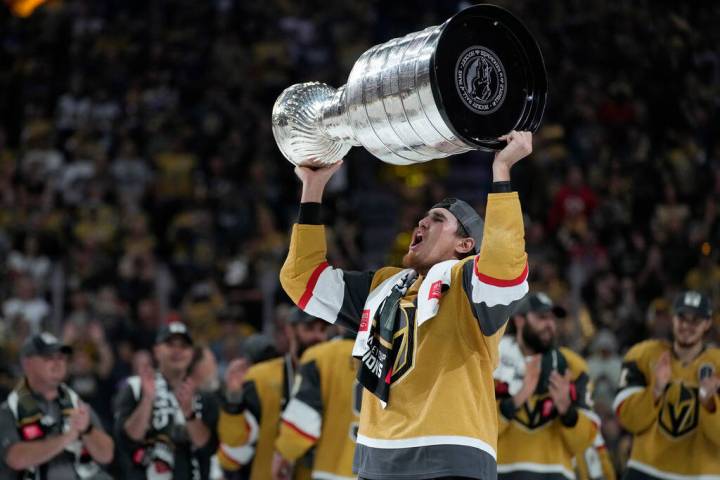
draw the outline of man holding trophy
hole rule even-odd
[[[303,186],[298,224],[294,225],[289,252],[280,274],[281,284],[293,301],[309,314],[358,332],[352,354],[361,361],[356,380],[364,387],[354,466],[361,479],[495,478],[498,425],[492,373],[498,361],[498,345],[508,318],[528,290],[523,221],[518,195],[510,186],[511,167],[532,152],[532,131],[537,129],[544,110],[547,85],[541,53],[526,28],[504,9],[486,4],[468,8],[443,24],[371,48],[357,60],[346,85],[337,90],[316,82],[286,88],[273,109],[273,130],[280,150],[295,166]],[[352,145],[362,145],[381,160],[397,164],[411,164],[476,149],[495,150],[492,193],[487,198],[485,221],[464,201],[450,197],[435,204],[417,224],[402,267],[386,267],[373,272],[345,272],[328,265],[321,205],[324,188]]]

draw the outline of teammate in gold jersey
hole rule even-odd
[[[292,397],[282,415],[279,435],[275,443],[276,452],[273,464],[273,480],[289,480],[292,464],[312,450],[312,480],[350,480],[355,478],[352,473],[352,466],[360,411],[361,387],[355,379],[358,363],[351,355],[355,336],[347,333],[343,336],[308,349],[302,357],[295,380]]]
[[[620,383],[621,388],[614,402],[614,408],[623,427],[634,435],[632,450],[625,479],[656,479],[679,480],[691,479],[720,480],[720,401],[717,394],[720,383],[720,349],[709,347],[704,342],[704,337],[712,325],[712,311],[709,299],[699,292],[687,291],[679,295],[674,302],[673,329],[673,341],[649,340],[634,346],[625,357]]]
[[[500,365],[494,373],[499,414],[498,461],[498,477],[502,480],[555,480],[574,479],[573,458],[582,455],[597,439],[600,421],[591,408],[591,388],[586,363],[579,355],[567,348],[555,346],[556,328],[556,316],[560,311],[545,293],[534,292],[527,295],[520,304],[513,320],[514,335],[506,335],[500,343]]]

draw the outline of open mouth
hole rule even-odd
[[[418,230],[416,230],[413,235],[412,241],[410,245],[410,250],[414,250],[415,249],[421,244],[423,240],[423,236],[421,232]]]

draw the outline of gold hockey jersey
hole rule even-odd
[[[499,421],[498,456],[498,478],[503,480],[532,479],[562,480],[575,478],[573,457],[581,455],[592,445],[598,433],[600,422],[599,418],[591,409],[590,401],[591,393],[586,363],[580,356],[568,349],[563,347],[546,352],[542,357],[540,378],[535,392],[524,405],[515,409],[507,383],[496,379],[496,395],[498,399]],[[548,391],[548,380],[553,369],[563,375],[567,369],[571,372],[571,386],[570,391],[572,406],[564,416],[559,416]],[[512,346],[513,342],[503,341],[502,345]]]
[[[456,263],[446,271],[448,281],[426,286],[421,275],[401,300],[398,318],[401,324],[394,340],[403,346],[394,363],[389,401],[385,409],[369,391],[363,391],[361,415],[354,465],[360,476],[376,479],[458,476],[473,478],[492,478],[496,476],[497,419],[492,374],[498,359],[498,343],[510,314],[527,292],[527,258],[524,248],[524,233],[521,209],[517,192],[489,194],[487,203],[484,232],[480,253]],[[297,305],[312,315],[357,331],[367,329],[366,303],[385,281],[402,270],[390,267],[373,272],[350,272],[330,267],[327,262],[325,232],[323,225],[295,224],[289,252],[280,274],[282,286]],[[438,308],[433,317],[417,326],[418,303],[437,299]]]
[[[313,454],[312,479],[333,480],[353,479],[352,468],[359,417],[361,392],[356,379],[357,361],[351,356],[354,340],[338,338],[308,349],[302,357],[296,378],[291,399],[283,413],[279,436],[276,441],[276,450],[289,460],[296,461],[314,447]]]
[[[223,469],[229,471],[237,471],[244,468],[249,468],[249,480],[266,480],[271,478],[271,470],[275,439],[278,433],[281,412],[288,398],[294,374],[292,362],[289,355],[256,364],[248,370],[242,392],[242,402],[235,404],[227,403],[221,408],[218,429],[219,443],[218,458]],[[309,479],[309,469],[299,464],[293,480]]]
[[[577,480],[616,480],[617,477],[613,463],[601,433],[598,431],[594,444],[581,455],[575,456],[576,466],[576,476]]]
[[[720,402],[715,395],[715,412],[711,413],[699,403],[699,377],[706,375],[717,375],[720,370],[720,349],[708,347],[696,358],[685,366],[673,353],[671,362],[672,378],[660,400],[656,403],[653,396],[654,368],[661,354],[673,349],[669,342],[658,340],[648,340],[633,347],[625,357],[620,383],[620,388],[613,405],[622,426],[635,436],[625,479],[687,479],[720,480]]]

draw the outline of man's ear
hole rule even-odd
[[[475,245],[475,240],[471,237],[467,237],[460,240],[457,244],[455,249],[457,253],[463,256],[469,253],[473,252]]]

